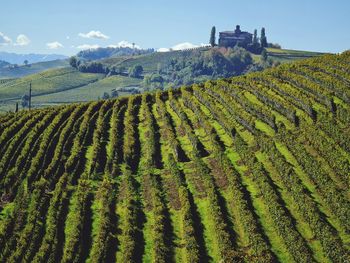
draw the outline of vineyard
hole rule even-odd
[[[0,262],[277,262],[350,262],[350,51],[339,55],[326,55],[283,65],[266,71],[233,78],[207,82],[177,89],[115,99],[0,115]]]

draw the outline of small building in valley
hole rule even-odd
[[[224,31],[219,33],[219,46],[224,47],[234,47],[237,45],[244,47],[248,47],[248,45],[252,43],[253,35],[250,33],[245,31],[241,31],[240,26],[241,25],[237,25],[235,30],[233,31]]]

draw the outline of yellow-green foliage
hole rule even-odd
[[[274,69],[235,78],[218,80],[167,91],[93,102],[0,115],[0,262],[277,262],[345,262],[349,260],[350,238],[350,194],[349,190],[350,158],[350,52],[339,55],[327,55],[280,66]],[[10,87],[26,84],[13,80],[0,83],[0,89],[7,89],[10,95]],[[62,77],[79,74],[73,70],[61,69]],[[55,90],[54,84],[47,86]]]

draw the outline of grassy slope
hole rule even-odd
[[[34,97],[33,102],[38,104],[53,103],[66,103],[95,100],[102,96],[103,93],[106,92],[110,94],[112,89],[121,87],[134,86],[138,86],[141,80],[139,79],[120,76],[113,76],[101,79],[96,82],[77,88],[51,94]],[[120,92],[119,96],[120,95],[124,95],[127,93]]]
[[[81,73],[74,69],[70,68],[63,68],[59,69],[49,70],[22,78],[13,80],[0,85],[0,100],[14,99],[19,98],[28,90],[30,81],[32,84],[32,93],[35,97],[35,95],[46,94],[70,89],[91,83],[96,81],[103,76],[100,74],[89,74]]]
[[[274,60],[282,62],[290,62],[296,60],[313,57],[322,55],[325,53],[317,52],[306,51],[296,50],[279,49],[273,48],[267,48],[268,56]]]

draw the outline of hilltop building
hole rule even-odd
[[[235,31],[224,31],[219,33],[219,46],[224,47],[233,47],[237,45],[244,47],[248,47],[248,45],[252,43],[253,36],[254,35],[250,33],[245,31],[241,31],[240,26],[241,25],[237,25]]]

